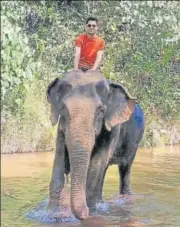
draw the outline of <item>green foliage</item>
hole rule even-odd
[[[9,110],[15,113],[18,107],[22,106],[25,96],[25,94],[28,90],[28,82],[31,81],[36,68],[36,65],[33,59],[33,52],[28,45],[28,38],[25,33],[23,33],[22,27],[22,23],[25,17],[25,10],[24,6],[22,2],[10,1],[4,1],[1,3],[2,7],[2,17],[1,15],[2,23],[2,29],[1,33],[2,39],[2,46],[1,53],[2,57],[1,61],[2,79],[2,101],[5,106],[6,110]]]
[[[100,23],[99,35],[105,39],[106,45],[104,57],[101,69],[105,77],[125,85],[133,95],[137,97],[145,112],[146,118],[146,131],[143,143],[147,145],[152,144],[152,137],[154,130],[159,131],[159,127],[169,131],[170,124],[174,128],[179,120],[179,113],[178,115],[180,92],[179,88],[180,74],[180,2],[174,1],[70,1],[2,1],[2,35],[2,99],[4,108],[2,115],[4,124],[10,124],[10,117],[18,115],[17,125],[19,125],[20,119],[24,119],[24,135],[28,132],[36,128],[39,133],[50,130],[45,126],[49,121],[47,117],[48,113],[48,106],[45,95],[47,84],[57,76],[62,77],[66,71],[71,70],[73,66],[73,44],[75,36],[84,32],[84,22],[88,16],[93,15],[99,19]],[[44,126],[37,129],[35,124],[41,124]],[[25,122],[31,122],[33,118],[33,122],[30,127]],[[37,108],[36,105],[40,105],[44,112]]]

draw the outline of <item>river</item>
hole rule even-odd
[[[139,227],[147,226],[170,227],[180,227],[180,145],[146,149],[139,149],[132,168],[131,184],[134,194],[128,198],[117,198],[119,181],[118,178],[118,171],[116,166],[111,166],[108,170],[105,181],[104,188],[104,195],[105,203],[101,205],[101,211],[87,220],[83,221],[77,221],[73,222],[44,224],[36,220],[30,220],[25,216],[26,212],[33,210],[37,205],[48,197],[48,190],[54,156],[54,153],[48,152],[41,153],[13,154],[1,155],[1,226],[4,227],[81,227],[91,226],[96,227]]]

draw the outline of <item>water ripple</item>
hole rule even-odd
[[[49,199],[47,199],[37,205],[37,207],[30,211],[28,211],[25,213],[25,217],[31,220],[35,220],[44,223],[56,223],[73,222],[78,222],[78,220],[72,215],[69,217],[57,217],[55,212],[49,211],[47,210],[48,204]],[[58,216],[60,216],[59,213]]]

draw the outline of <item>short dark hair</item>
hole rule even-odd
[[[95,17],[89,17],[86,19],[86,23],[87,25],[89,21],[96,21],[96,23],[98,23],[98,19]]]

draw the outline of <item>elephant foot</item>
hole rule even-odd
[[[69,218],[73,217],[73,215],[71,211],[71,208],[67,208],[69,207],[65,208],[59,208],[59,211],[55,212],[53,216],[58,219],[61,218],[62,219]]]
[[[127,204],[137,200],[141,200],[144,199],[144,195],[139,195],[141,194],[132,193],[134,194],[122,194],[118,195],[116,199],[115,200],[120,204],[126,203]]]
[[[90,201],[89,202],[88,200],[87,205],[90,211],[94,210],[96,206],[96,202],[92,200]]]
[[[133,195],[134,194],[130,188],[124,188],[126,189],[122,189],[120,192],[120,196],[123,195],[121,196],[126,195]]]
[[[105,202],[101,199],[96,199],[94,200],[93,198],[92,200],[87,203],[87,204],[89,208],[90,212],[92,212],[92,213],[96,211],[99,204],[103,204]]]
[[[98,203],[102,203],[103,201],[102,196],[99,192],[97,195],[97,192],[91,195],[87,195],[87,206],[89,207],[90,211],[93,210],[95,210],[96,206]]]
[[[131,200],[133,195],[135,194],[130,190],[126,190],[126,191],[121,192],[118,197],[120,199],[124,201],[124,202],[127,201]]]
[[[73,217],[73,214],[72,214],[70,206],[62,206],[59,204],[59,200],[55,200],[51,199],[50,198],[49,203],[47,207],[47,211],[51,212],[54,218],[58,219],[71,218]]]
[[[58,210],[59,208],[59,200],[57,199],[49,199],[49,202],[47,207],[47,211],[51,211],[54,212]]]
[[[60,218],[61,217],[61,213],[59,205],[59,201],[58,200],[54,200],[50,199],[48,205],[46,209],[46,211],[51,213],[51,215],[55,218]]]

